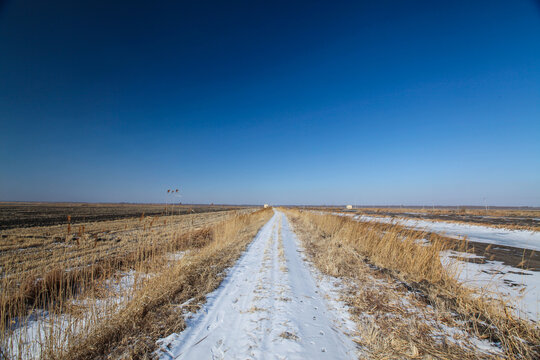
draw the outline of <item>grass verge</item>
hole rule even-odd
[[[448,249],[449,243],[436,237],[430,238],[430,246],[424,244],[425,234],[396,225],[358,222],[346,217],[291,210],[286,212],[291,219],[316,266],[325,274],[350,279],[359,284],[366,283],[367,275],[370,271],[396,280],[399,285],[425,304],[426,311],[436,310],[433,321],[404,326],[403,319],[412,314],[401,306],[397,305],[394,314],[401,312],[400,321],[384,321],[376,316],[366,331],[366,323],[362,324],[365,342],[360,345],[367,346],[373,358],[386,358],[401,355],[411,358],[419,357],[460,358],[493,357],[488,355],[481,355],[472,348],[464,348],[451,343],[435,342],[433,337],[425,334],[434,334],[433,327],[441,327],[445,322],[458,325],[474,337],[499,344],[502,351],[501,357],[513,359],[532,359],[540,357],[540,332],[535,323],[515,317],[507,304],[500,300],[481,297],[472,289],[467,288],[457,281],[451,271],[442,265],[439,254],[441,250]],[[374,288],[369,291],[364,285],[363,290],[350,294],[348,302],[357,320],[365,319],[364,313],[383,314],[391,304],[400,304],[400,299],[389,299],[396,291],[384,291]]]

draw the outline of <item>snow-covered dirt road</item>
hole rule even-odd
[[[188,327],[181,333],[171,335],[159,341],[158,356],[163,359],[357,359],[357,348],[349,334],[354,327],[345,308],[331,294],[327,281],[321,279],[304,259],[297,239],[285,215],[277,210],[273,217],[262,229],[216,291],[208,295],[205,306],[188,320]]]

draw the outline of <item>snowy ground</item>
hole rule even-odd
[[[540,232],[521,230],[513,230],[477,225],[473,225],[449,222],[398,218],[358,215],[353,218],[363,221],[374,221],[386,223],[395,223],[415,229],[424,230],[441,234],[450,237],[461,239],[466,236],[470,241],[503,245],[532,250],[540,251]]]
[[[483,263],[479,263],[463,261],[456,262],[453,258],[483,258],[480,256],[452,251],[445,251],[441,253],[442,263],[449,262],[453,266],[458,266],[457,278],[467,285],[475,287],[481,290],[482,296],[499,297],[501,296],[513,306],[517,315],[523,318],[527,318],[537,322],[540,320],[540,272],[526,270],[504,265],[500,262],[487,260]]]
[[[273,217],[261,230],[248,249],[229,273],[218,289],[208,295],[206,304],[199,312],[188,319],[188,327],[181,334],[174,334],[158,341],[160,348],[156,354],[162,359],[225,359],[267,358],[270,354],[273,359],[350,359],[358,357],[358,350],[350,334],[354,332],[354,325],[351,321],[346,307],[337,300],[337,296],[330,290],[332,282],[316,273],[304,259],[296,237],[283,213],[276,211]]]
[[[470,286],[478,288],[487,296],[497,296],[502,295],[514,305],[518,316],[536,321],[540,320],[540,272],[524,270],[510,266],[505,266],[500,262],[487,260],[483,264],[471,262],[459,261],[460,270],[457,275],[459,280]],[[511,230],[484,226],[424,220],[356,215],[352,218],[362,221],[374,221],[386,223],[395,223],[412,228],[441,234],[450,237],[461,239],[466,236],[470,241],[510,246],[538,251],[540,250],[540,232],[535,232],[520,230]],[[459,258],[470,257],[472,254],[443,252],[441,256],[444,262],[449,258]]]
[[[53,341],[57,349],[67,349],[70,336],[90,331],[91,327],[101,319],[116,313],[132,299],[137,289],[143,286],[145,280],[154,277],[152,273],[138,273],[133,270],[125,272],[120,271],[113,277],[102,282],[101,297],[86,297],[71,299],[70,304],[74,308],[82,309],[82,311],[77,311],[75,315],[70,313],[56,314],[41,310],[35,310],[27,318],[13,321],[10,334],[1,340],[0,346],[9,358],[18,359],[42,359],[42,346]],[[171,264],[183,258],[188,251],[167,254],[166,257]],[[0,359],[3,359],[1,352]]]
[[[42,346],[53,342],[58,350],[67,348],[71,335],[87,332],[97,320],[115,313],[131,299],[134,290],[143,283],[144,279],[151,277],[151,274],[138,274],[132,270],[128,272],[118,272],[116,277],[104,281],[103,290],[106,296],[99,298],[90,298],[74,299],[70,301],[72,306],[84,309],[83,313],[74,315],[70,313],[56,314],[41,310],[36,310],[25,319],[15,321],[12,325],[12,332],[2,342],[3,349],[12,359],[42,359]]]

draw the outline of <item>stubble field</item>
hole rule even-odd
[[[420,227],[405,211],[391,216],[388,212],[348,211],[341,209],[311,209],[209,206],[134,205],[10,204],[2,210],[5,228],[0,230],[0,283],[1,347],[0,358],[29,359],[137,359],[259,358],[269,354],[278,358],[462,359],[539,358],[540,334],[534,280],[539,273],[534,231],[502,227],[500,222],[471,224],[464,218],[441,219],[424,216]],[[479,241],[470,241],[457,235],[464,231]],[[504,213],[504,218],[527,216]],[[441,229],[458,231],[447,235]],[[519,307],[524,297],[527,307]]]

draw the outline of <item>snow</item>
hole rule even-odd
[[[363,221],[375,221],[385,223],[395,223],[416,229],[428,231],[446,235],[446,236],[461,239],[467,237],[468,240],[482,243],[488,243],[540,251],[540,232],[535,231],[515,230],[485,226],[439,221],[420,220],[412,219],[368,216],[362,215],[358,215],[353,218]]]
[[[15,319],[10,332],[0,343],[1,349],[13,358],[28,359],[40,359],[43,345],[54,340],[56,348],[66,348],[70,339],[69,336],[86,331],[100,319],[115,313],[131,301],[137,289],[144,285],[145,280],[152,278],[156,274],[138,272],[132,269],[128,271],[119,271],[112,277],[104,281],[102,286],[106,296],[94,297],[85,297],[75,298],[70,300],[71,305],[84,308],[83,315],[57,314],[37,309],[24,319]],[[181,251],[166,254],[166,259],[172,263],[180,261],[189,251]]]
[[[185,255],[186,255],[187,251],[180,251],[178,252],[170,253],[166,255],[166,257],[168,260],[173,262],[181,260]]]
[[[482,264],[469,261],[460,261],[455,258],[483,258],[473,254],[450,251],[445,251],[440,253],[442,262],[449,266],[457,265],[460,269],[456,273],[456,277],[467,286],[475,287],[487,296],[496,297],[502,295],[505,300],[514,306],[517,316],[539,322],[540,316],[540,272],[525,270],[510,266],[506,266],[502,263],[497,261],[486,261]],[[454,238],[461,239],[465,236],[471,241],[510,246],[538,251],[540,250],[540,232],[517,230],[511,230],[484,226],[410,219],[357,215],[352,218],[362,221],[374,221],[386,223],[395,223],[416,229],[439,233]]]
[[[72,299],[71,304],[85,309],[84,313],[79,316],[72,315],[68,313],[58,314],[36,309],[27,317],[23,319],[16,319],[11,328],[11,332],[3,339],[2,350],[15,359],[42,359],[42,346],[53,341],[57,349],[65,349],[68,345],[70,336],[88,331],[97,320],[114,313],[127,304],[133,295],[133,290],[142,284],[145,279],[154,276],[150,274],[142,274],[131,270],[127,272],[118,272],[116,276],[103,282],[104,289],[108,292],[105,298],[90,298]]]
[[[12,358],[23,359],[40,359],[42,350],[42,344],[46,343],[49,338],[51,338],[51,334],[56,334],[69,327],[70,321],[65,317],[56,317],[55,321],[51,321],[48,311],[36,310],[26,320],[19,322],[18,320],[12,325],[13,331],[3,340],[2,349],[6,354]]]
[[[516,315],[536,321],[540,320],[540,272],[525,270],[505,265],[498,261],[487,261],[483,264],[466,261],[458,261],[454,258],[482,258],[481,256],[453,251],[445,251],[441,253],[441,261],[449,266],[456,264],[459,268],[457,272],[457,276],[458,280],[468,286],[471,286],[481,290],[481,295],[490,296],[496,298],[502,295],[503,299],[509,302],[515,309]]]
[[[426,323],[436,329],[438,330],[434,332],[433,331],[432,336],[439,338],[441,342],[448,341],[464,347],[471,347],[486,355],[496,356],[496,358],[501,358],[503,354],[502,348],[486,339],[481,339],[468,333],[457,327],[448,326],[441,321],[431,321]]]
[[[331,281],[319,276],[315,278],[310,265],[305,262],[296,237],[283,213],[276,210],[274,216],[261,230],[219,287],[207,296],[207,302],[200,311],[188,319],[188,327],[181,333],[171,335],[158,341],[160,348],[157,353],[160,359],[226,359],[265,358],[270,354],[277,359],[350,359],[358,357],[357,349],[349,333],[355,328],[344,305],[340,303],[333,291],[326,292],[333,286]]]

